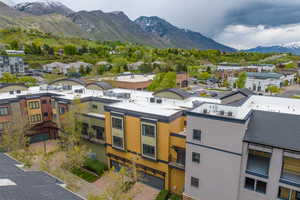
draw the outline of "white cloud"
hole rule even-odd
[[[257,46],[269,46],[289,43],[296,42],[300,41],[300,24],[293,24],[289,25],[274,27],[267,27],[263,25],[256,26],[252,27],[243,25],[231,25],[226,27],[223,32],[218,35],[215,39],[220,42],[238,49],[244,49],[253,48]]]

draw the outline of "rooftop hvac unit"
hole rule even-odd
[[[162,99],[158,99],[157,98],[156,103],[161,104],[162,103]]]
[[[192,102],[193,106],[193,108],[195,108],[201,105],[201,102],[197,100],[196,100]]]
[[[150,98],[150,103],[155,103],[155,98],[153,97]]]

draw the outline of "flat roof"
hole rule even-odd
[[[39,171],[24,171],[15,165],[21,164],[6,155],[1,153],[0,156],[0,179],[4,180],[8,183],[10,182],[15,184],[9,184],[0,186],[0,199],[7,200],[59,200],[57,199],[66,200],[83,200],[83,198],[73,193],[61,186],[64,183],[52,176],[46,173]]]

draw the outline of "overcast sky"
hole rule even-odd
[[[197,31],[218,41],[239,49],[278,44],[296,42],[300,42],[300,0],[58,0],[66,5],[76,11],[81,10],[100,10],[108,12],[111,11],[123,11],[133,20],[140,16],[158,16],[167,20],[173,24],[182,28],[188,28],[192,30]],[[13,0],[15,3],[24,2],[24,0]]]

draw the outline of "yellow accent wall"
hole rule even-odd
[[[165,188],[178,194],[182,194],[184,183],[184,171],[172,168],[168,164],[170,156],[173,151],[176,153],[172,148],[172,144],[179,147],[185,148],[185,139],[177,137],[170,136],[170,133],[173,132],[178,133],[183,132],[184,127],[184,123],[185,117],[180,117],[170,123],[161,122],[157,122],[157,162],[141,157],[141,119],[131,116],[124,116],[124,129],[126,149],[123,151],[117,150],[110,146],[112,140],[111,119],[111,115],[109,112],[105,112],[105,128],[106,142],[110,145],[107,145],[106,152],[128,160],[133,161],[144,166],[161,171],[165,173]],[[126,165],[126,162],[118,160],[112,157],[111,160],[114,160],[122,164]],[[150,171],[146,171],[146,173],[162,178],[162,176],[158,174],[151,174],[151,169]]]

